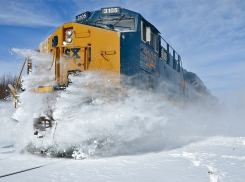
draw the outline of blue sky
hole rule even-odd
[[[139,1],[131,0],[125,0],[123,1],[113,0],[102,1],[92,0],[0,0],[0,1],[0,76],[5,72],[12,72],[18,75],[23,58],[18,58],[17,56],[10,53],[12,48],[38,49],[39,44],[44,40],[58,27],[66,22],[73,21],[76,15],[89,11],[100,9],[101,7],[120,6],[140,13],[160,30],[164,39],[169,42],[182,57],[183,66],[189,71],[195,72],[201,78],[212,93],[228,103],[238,97],[237,94],[245,90],[245,20],[245,0],[143,0]]]

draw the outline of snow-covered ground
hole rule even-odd
[[[94,155],[90,154],[85,159],[77,160],[68,158],[48,157],[43,157],[19,150],[19,143],[22,139],[26,141],[26,137],[19,133],[18,129],[24,129],[21,124],[11,119],[13,111],[13,103],[0,103],[1,120],[0,123],[0,181],[166,181],[211,182],[240,182],[245,181],[245,137],[241,137],[244,130],[244,126],[241,122],[237,122],[243,115],[236,112],[236,118],[230,113],[228,118],[217,115],[213,116],[207,116],[207,113],[199,113],[191,116],[190,110],[171,112],[165,109],[166,113],[165,117],[153,113],[156,117],[151,119],[149,114],[139,100],[131,104],[123,102],[126,106],[120,106],[121,114],[125,112],[132,116],[123,117],[122,121],[114,116],[112,112],[108,115],[101,115],[101,119],[104,126],[93,124],[96,131],[101,132],[108,128],[115,131],[101,133],[104,135],[109,133],[112,141],[115,136],[115,145],[108,145],[101,151],[96,149],[96,145],[89,146],[94,148]],[[70,139],[78,134],[79,126],[68,128],[66,124],[65,127],[69,133],[74,130],[74,136],[70,133],[68,138],[63,138],[65,142],[73,141],[80,142],[76,139]],[[110,105],[105,106],[101,106],[102,111],[116,105]],[[119,130],[118,125],[110,124],[112,117],[115,123],[121,124]],[[83,126],[86,132],[93,125]],[[132,105],[138,108],[131,112],[130,111]],[[92,113],[89,114],[95,115],[92,109],[87,107]],[[161,120],[165,121],[161,124],[157,125]],[[86,118],[92,115],[82,115]],[[115,110],[116,114],[119,114],[119,110]],[[122,125],[123,118],[126,125]],[[159,127],[163,133],[158,131]],[[81,135],[85,135],[84,133],[80,131]],[[88,134],[91,138],[94,135]],[[98,141],[98,137],[93,141]],[[129,121],[133,122],[131,126]],[[30,139],[35,136],[29,136]],[[96,108],[92,108],[97,112]]]
[[[196,181],[204,182],[208,181],[213,182],[221,181],[226,182],[240,182],[245,181],[245,137],[211,137],[176,149],[156,152],[151,152],[138,155],[114,156],[115,157],[78,160],[70,159],[47,158],[24,154],[18,154],[14,153],[12,146],[7,146],[7,148],[2,145],[0,151],[0,181],[165,181],[172,182],[181,181],[198,182]],[[39,166],[43,167],[1,178],[1,176]]]

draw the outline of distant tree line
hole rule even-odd
[[[0,100],[6,99],[6,96],[7,98],[10,94],[10,89],[8,88],[8,84],[12,84],[14,87],[18,78],[18,76],[14,75],[13,75],[10,73],[6,74],[5,72],[1,77],[0,75]],[[19,86],[20,88],[20,85]]]

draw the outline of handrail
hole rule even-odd
[[[95,55],[97,61],[101,70],[103,75],[104,75],[103,70],[99,61],[96,54],[95,54],[94,50],[92,46],[90,46],[94,55]]]
[[[101,51],[101,55],[105,60],[109,62],[112,70],[114,70],[114,68],[110,60],[106,55],[115,55],[116,53],[116,51]]]
[[[19,80],[22,74],[25,64],[28,59],[29,58],[25,58],[25,60],[22,67],[21,71],[18,77],[17,81],[15,85],[15,90],[17,94],[17,91]]]
[[[17,94],[18,84],[23,71],[25,65],[27,60],[29,60],[29,59],[27,56],[25,59],[21,70],[15,85],[15,87],[14,87],[10,84],[8,84],[8,86],[10,90],[10,92],[13,96],[15,100],[15,108],[17,108],[17,104],[18,98]]]
[[[91,36],[91,33],[89,29],[87,32],[80,32],[78,33],[74,31],[75,37],[76,38],[87,38]],[[80,36],[77,34],[88,34],[88,36]]]
[[[52,68],[55,61],[56,49],[52,51],[55,52],[51,55],[53,55],[52,60],[52,61],[51,65],[49,69],[44,68],[44,66],[42,64],[43,69],[47,71],[50,71]]]

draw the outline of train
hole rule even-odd
[[[194,73],[190,72],[183,68],[181,57],[177,52],[161,35],[159,30],[139,13],[120,7],[108,7],[93,11],[87,11],[80,14],[75,17],[75,21],[65,23],[55,31],[43,42],[39,45],[39,52],[50,54],[54,57],[50,63],[54,67],[47,74],[52,71],[55,76],[53,84],[48,86],[39,85],[37,91],[41,93],[46,92],[54,92],[57,90],[65,90],[71,82],[70,77],[79,75],[89,70],[106,75],[113,74],[120,86],[132,86],[155,91],[163,94],[166,100],[173,101],[177,103],[200,103],[206,105],[212,100],[217,99],[211,93],[202,80]],[[34,122],[35,134],[52,126],[52,120],[48,116],[36,118]],[[28,60],[28,70],[30,71],[32,66],[30,60]],[[129,82],[124,80],[125,76],[131,78]]]
[[[173,47],[161,37],[160,31],[139,13],[119,7],[109,7],[94,11],[87,11],[76,16],[75,21],[64,24],[60,27],[42,43],[40,45],[40,52],[52,53],[54,57],[55,77],[56,85],[51,87],[40,87],[39,92],[51,91],[65,87],[69,81],[69,76],[81,72],[92,70],[101,71],[102,73],[113,72],[119,80],[123,76],[135,77],[132,80],[133,85],[140,85],[160,92],[167,89],[171,99],[178,101],[191,102],[195,101],[206,102],[211,95],[210,90],[206,87],[201,79],[195,73],[190,72],[183,68],[181,57]],[[127,84],[121,79],[121,85]],[[58,61],[63,58],[63,61]]]

